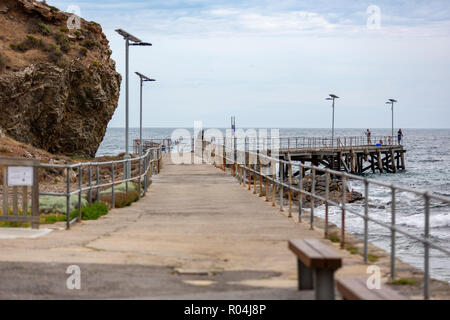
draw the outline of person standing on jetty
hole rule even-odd
[[[368,128],[366,132],[366,133],[368,144],[369,146],[371,143],[371,132]]]
[[[399,129],[398,132],[398,145],[401,145],[401,141],[403,137],[402,129]]]

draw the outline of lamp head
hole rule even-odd
[[[137,43],[141,43],[142,41],[136,37],[127,32],[122,29],[116,29],[115,31],[122,36],[125,40],[129,40],[134,42]]]

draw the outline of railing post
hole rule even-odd
[[[88,183],[89,189],[88,194],[89,206],[92,206],[92,175],[91,166],[89,163],[88,168]]]
[[[394,186],[392,186],[391,189],[391,193],[392,197],[391,202],[391,281],[395,281],[395,249],[396,243],[395,239],[396,235],[395,229],[396,217],[396,207],[395,203],[396,199],[396,190]]]
[[[82,218],[81,206],[82,200],[82,166],[80,163],[80,165],[78,168],[78,186],[79,190],[78,199],[78,216],[77,221],[80,222],[81,222]]]
[[[70,229],[70,169],[68,166],[66,169],[66,229]]]
[[[138,191],[139,197],[143,196],[141,194],[141,169],[142,153],[139,157],[138,164],[138,177],[139,175],[138,182]]]
[[[302,222],[303,201],[303,175],[304,169],[302,165],[300,165],[299,178],[299,188],[300,192],[299,197],[299,204],[298,221],[301,222]]]
[[[114,190],[115,176],[115,172],[114,163],[112,163],[111,171],[112,173],[112,178],[111,195],[111,208],[115,209],[115,197]]]
[[[310,210],[310,229],[313,230],[314,228],[314,215],[315,197],[315,186],[316,174],[316,170],[314,167],[312,170],[312,180],[311,191]]]
[[[329,190],[330,176],[329,172],[326,172],[326,183],[325,196],[326,200],[325,207],[325,222],[324,235],[325,239],[328,239],[328,231],[329,213],[329,202],[328,204],[329,198]]]
[[[429,243],[428,245],[429,238],[430,216],[430,201],[429,194],[427,191],[424,196],[425,200],[425,214],[424,237],[424,241],[425,239],[424,248],[424,297],[425,301],[430,299],[429,284]]]
[[[283,164],[280,160],[279,164],[279,168],[280,184],[279,196],[280,198],[280,211],[284,211],[283,206],[283,193],[284,189],[283,185],[284,181],[284,162]]]
[[[345,247],[345,214],[346,194],[346,178],[343,174],[342,179],[342,198],[341,211],[341,241],[340,245],[341,249],[344,249]]]
[[[289,210],[288,217],[291,218],[292,216],[292,182],[293,178],[292,165],[289,157],[288,171],[289,177],[288,182],[289,180],[289,189],[288,193],[289,201]]]
[[[369,194],[369,183],[367,179],[364,180],[365,192],[365,197],[364,208],[365,212],[364,221],[364,263],[367,264],[368,262],[368,232],[369,212],[368,214],[369,208],[368,204]]]
[[[96,166],[96,176],[97,192],[97,201],[95,202],[99,203],[101,200],[101,194],[99,184],[100,186],[100,169],[98,163]]]

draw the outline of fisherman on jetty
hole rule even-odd
[[[402,129],[399,129],[398,132],[398,145],[401,145],[401,141],[403,137]]]
[[[368,128],[366,132],[367,133],[365,133],[367,137],[368,145],[372,144],[371,143],[371,132]]]

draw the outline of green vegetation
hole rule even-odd
[[[1,221],[0,223],[0,227],[11,228],[27,228],[31,226],[31,223],[27,222],[19,222]],[[13,212],[11,208],[8,208],[8,215],[13,215]],[[19,209],[18,210],[19,215],[22,215],[23,210]],[[27,215],[29,215],[31,214],[30,210]],[[0,210],[0,214],[2,214],[2,210]]]
[[[415,285],[419,282],[418,281],[417,279],[404,278],[400,278],[400,279],[395,280],[391,282],[390,283],[394,285]]]
[[[106,215],[107,214],[109,210],[108,206],[104,203],[103,202],[99,202],[97,203],[93,203],[92,206],[88,207],[83,207],[82,210],[82,220],[96,220],[102,216]]]
[[[60,32],[67,33],[69,32],[69,29],[65,26],[59,28]]]
[[[31,35],[27,35],[26,37],[21,43],[17,44],[14,43],[10,44],[11,49],[21,52],[25,52],[32,49],[40,49],[44,50],[46,46],[42,39],[35,38],[35,37]]]
[[[107,204],[100,202],[99,203],[95,203],[90,206],[85,206],[81,208],[81,212],[82,220],[96,220],[108,213],[109,209]],[[65,213],[57,212],[52,213],[42,214],[40,216],[40,224],[52,224],[58,222],[65,222],[67,218]],[[31,226],[31,223],[27,222],[0,222],[0,227],[19,228],[27,228]],[[75,219],[78,215],[78,209],[77,209],[70,212],[70,220]],[[9,210],[9,215],[12,215],[12,210]],[[19,212],[20,216],[22,214],[20,210]],[[28,212],[28,215],[31,215],[31,212]],[[40,201],[41,204],[41,198]],[[1,209],[0,212],[1,215]]]
[[[371,254],[369,252],[368,257],[368,261],[372,263],[376,262],[376,260],[377,262],[379,257],[377,255]]]
[[[53,36],[56,42],[59,46],[62,51],[66,53],[69,51],[70,47],[70,41],[69,39],[64,33],[60,32],[59,33],[55,33]]]
[[[359,252],[358,248],[354,246],[348,245],[350,246],[346,246],[346,250],[352,254],[358,254]]]
[[[100,67],[100,63],[96,60],[93,60],[92,63],[95,67],[99,68]]]
[[[81,46],[82,46],[88,49],[88,50],[92,50],[94,48],[99,46],[98,42],[95,40],[91,39],[87,39],[83,41],[82,40]]]
[[[77,30],[74,32],[74,34],[77,38],[81,37],[81,32]]]
[[[340,237],[336,234],[330,234],[329,233],[328,238],[331,242],[336,243],[340,242]]]
[[[39,199],[40,213],[65,213],[67,209],[66,208],[66,197],[42,196]],[[78,208],[78,195],[72,195],[69,202],[70,206],[69,210],[72,211]],[[83,207],[88,205],[87,199],[82,198],[81,205]]]
[[[62,53],[60,48],[58,45],[50,44],[47,49],[48,53],[48,57],[49,61],[57,64],[61,61],[63,57],[63,53]]]
[[[114,187],[114,198],[115,208],[122,208],[130,205],[134,202],[139,200],[139,194],[137,190],[137,185],[133,183],[128,183],[128,195],[126,192],[126,185],[127,184],[123,183]],[[112,193],[111,195],[112,189],[110,188],[101,192],[101,201],[108,203],[111,207],[112,203]]]
[[[47,25],[43,23],[39,23],[38,26],[38,32],[41,33],[41,34],[46,36],[51,35],[52,31],[50,27],[50,26]]]

